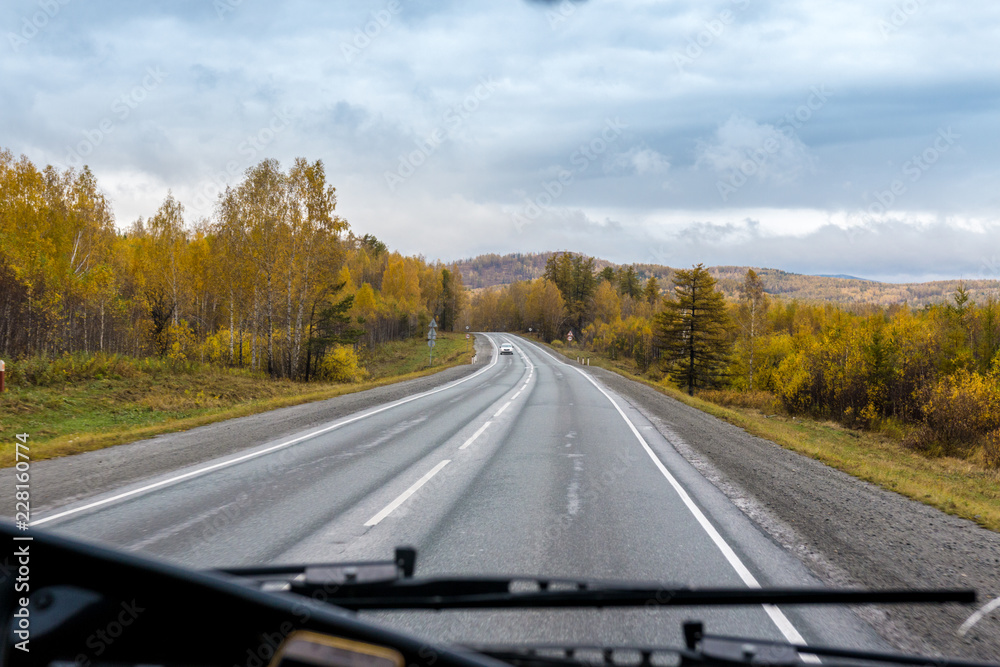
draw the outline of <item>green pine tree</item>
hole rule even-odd
[[[677,270],[672,277],[674,297],[666,302],[666,309],[656,317],[654,329],[658,347],[662,349],[661,363],[674,381],[692,395],[696,387],[717,386],[722,379],[732,350],[732,342],[728,333],[729,319],[722,293],[716,289],[716,282],[701,263],[688,270]]]

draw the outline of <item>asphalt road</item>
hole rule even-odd
[[[488,334],[494,345],[512,341],[516,354],[492,357],[484,367],[455,381],[296,432],[285,433],[261,445],[166,472],[53,507],[34,517],[34,525],[197,567],[389,557],[397,544],[418,548],[417,575],[501,573],[653,581],[696,586],[821,585],[802,564],[756,527],[729,499],[692,467],[645,417],[583,369],[557,359],[527,341],[503,334]],[[681,644],[680,621],[694,616],[705,620],[710,631],[856,647],[888,649],[870,627],[846,610],[754,607],[738,609],[673,609],[378,614],[384,622],[438,640],[503,642],[554,641]]]

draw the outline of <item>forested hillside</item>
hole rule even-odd
[[[8,151],[0,151],[0,351],[4,358],[98,352],[195,360],[265,371],[272,376],[307,379],[356,365],[356,352],[389,341],[424,334],[430,318],[435,315],[443,331],[455,328],[466,301],[461,276],[444,266],[393,252],[371,235],[354,235],[347,222],[336,214],[336,189],[327,182],[322,162],[299,159],[285,172],[275,160],[265,160],[247,170],[242,181],[221,194],[211,219],[187,220],[182,204],[169,194],[151,215],[118,228],[95,175],[87,169],[61,171],[51,166],[39,169],[25,157],[17,159]]]
[[[538,333],[545,340],[564,347],[569,331],[575,335],[571,345],[584,352],[605,355],[656,381],[669,379],[686,391],[730,401],[839,421],[853,427],[882,429],[894,424],[910,428],[909,443],[922,451],[960,455],[1000,468],[1000,302],[993,296],[976,299],[969,290],[958,284],[947,302],[922,306],[816,303],[771,298],[772,273],[747,270],[733,288],[737,297],[727,299],[712,272],[700,266],[674,272],[666,283],[653,275],[643,280],[641,267],[599,268],[594,258],[564,253],[549,256],[542,277],[478,291],[471,301],[471,319],[473,328]]]
[[[519,281],[535,279],[543,275],[547,259],[557,253],[551,252],[542,253],[517,253],[502,255],[491,253],[452,263],[451,267],[462,275],[464,283],[469,289],[474,289],[508,284]],[[602,260],[595,260],[596,264],[602,268],[612,263]]]
[[[1000,293],[1000,280],[953,280],[906,284],[883,283],[864,279],[796,274],[774,269],[752,267],[766,282],[769,295],[804,301],[889,305],[906,303],[916,306],[947,301],[961,283],[973,299],[981,300]],[[488,254],[453,263],[452,267],[462,274],[466,285],[472,289],[509,284],[523,280],[532,280],[544,274],[546,261],[555,253]],[[717,266],[706,269],[718,282],[718,287],[726,297],[732,299],[738,296],[739,286],[749,267]],[[669,283],[675,269],[662,265],[637,263],[632,266],[641,282],[655,276],[661,284]],[[619,267],[605,260],[594,258],[594,268]]]
[[[754,271],[767,283],[767,293],[781,298],[849,304],[873,304],[887,306],[906,303],[912,306],[947,303],[958,289],[961,285],[973,300],[981,302],[1000,295],[1000,280],[966,280],[960,279],[919,283],[885,283],[854,278],[814,276],[790,273],[774,269],[758,269]],[[730,299],[735,297],[749,267],[721,266],[707,269],[717,279],[720,288]]]

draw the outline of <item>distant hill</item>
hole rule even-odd
[[[959,285],[964,283],[973,301],[982,303],[991,296],[1000,297],[1000,280],[951,280],[906,284],[885,283],[844,275],[806,275],[786,272],[777,269],[752,267],[760,276],[768,293],[784,299],[797,299],[803,301],[824,301],[844,303],[872,303],[882,305],[905,303],[915,306],[940,302],[950,299]],[[474,290],[537,278],[543,274],[546,261],[554,252],[543,253],[489,254],[455,262],[452,266],[461,273],[465,286]],[[730,298],[737,298],[739,286],[749,266],[718,266],[709,268],[710,273],[717,279],[721,290]],[[668,285],[674,269],[663,265],[636,263],[636,269],[643,282],[654,274],[663,288]],[[619,266],[603,259],[595,259],[596,269]]]
[[[853,280],[858,280],[874,282],[879,282],[877,281],[872,281],[869,279],[861,278],[845,274],[817,274],[816,278],[817,277],[833,278],[837,278]]]
[[[554,252],[542,253],[517,253],[505,255],[486,254],[453,263],[452,266],[461,273],[465,286],[471,289],[477,289],[521,281],[534,279],[543,275],[546,262]],[[594,265],[599,269],[614,265],[608,261],[597,259]]]

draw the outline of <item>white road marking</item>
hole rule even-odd
[[[509,401],[502,406],[493,416],[495,418],[499,416],[511,403],[510,399]]]
[[[581,369],[574,368],[608,399],[625,422],[646,452],[689,510],[745,584],[751,588],[761,588],[760,584],[738,556],[696,504],[684,488],[668,470],[618,404],[596,381]],[[788,642],[806,645],[805,640],[783,612],[774,605],[762,605],[765,611]],[[819,657],[802,653],[801,657],[804,662],[820,663]],[[539,350],[562,365],[566,365],[544,350]]]
[[[367,527],[375,526],[389,515],[425,484],[442,469],[452,461],[449,460],[443,460],[430,471],[369,520],[364,525]]]
[[[977,623],[985,616],[994,610],[1000,607],[1000,598],[995,598],[975,612],[964,622],[956,632],[959,637],[964,637],[973,626]]]
[[[36,526],[81,512],[129,498],[213,471],[234,465],[290,446],[323,434],[349,424],[421,398],[441,392],[468,381],[487,371],[497,363],[498,355],[492,355],[492,362],[482,369],[469,376],[435,389],[408,397],[359,415],[335,423],[331,425],[273,446],[232,459],[213,464],[145,486],[49,516],[31,521],[30,526]],[[489,336],[485,336],[495,349],[497,345]]]
[[[515,393],[510,400],[512,401],[516,399],[521,393],[523,390],[523,386],[522,389]]]
[[[459,447],[460,450],[463,450],[470,446],[485,430],[493,421],[489,420],[484,423],[478,430]]]

